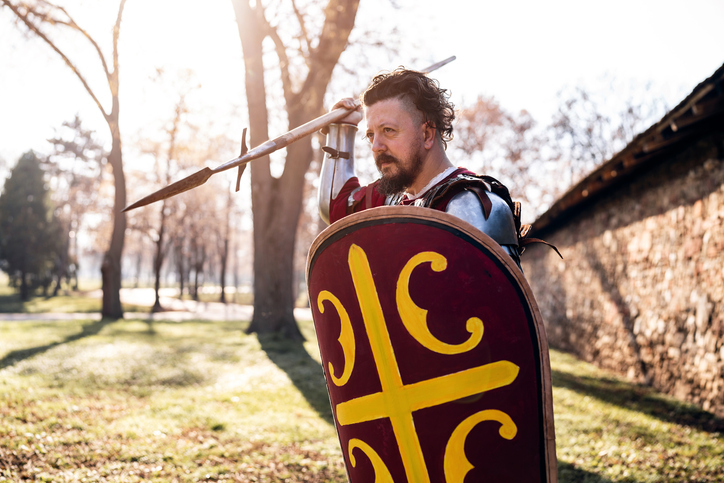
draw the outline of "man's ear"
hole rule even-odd
[[[426,149],[431,149],[434,144],[435,138],[437,134],[436,128],[432,122],[428,121],[423,126],[424,145]]]

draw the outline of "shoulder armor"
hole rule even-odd
[[[518,237],[513,214],[508,205],[501,197],[491,192],[487,194],[490,201],[490,212],[485,216],[484,208],[477,194],[467,189],[453,196],[447,205],[445,211],[468,222],[489,236],[501,245],[509,245],[518,246]]]

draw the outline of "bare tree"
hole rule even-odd
[[[56,132],[56,136],[48,140],[53,146],[53,151],[48,158],[45,170],[51,176],[53,189],[52,194],[56,205],[54,215],[59,224],[61,250],[55,264],[56,283],[52,295],[57,295],[63,279],[75,278],[74,288],[78,289],[78,279],[77,274],[79,259],[77,244],[77,235],[82,226],[85,215],[91,210],[101,178],[103,162],[107,154],[95,136],[95,132],[84,127],[78,115],[71,121],[64,122],[62,129]]]
[[[541,159],[541,148],[545,141],[535,121],[527,111],[522,111],[516,114],[507,111],[493,98],[479,96],[474,103],[461,105],[455,129],[455,138],[452,149],[461,151],[454,156],[468,158],[467,166],[474,171],[497,178],[509,187],[514,198],[536,205],[540,199],[531,188],[541,185],[536,175]]]
[[[64,8],[46,0],[12,2],[8,0],[0,0],[30,31],[50,46],[61,58],[79,80],[102,114],[108,125],[112,139],[112,147],[107,159],[112,168],[114,179],[114,192],[113,227],[110,244],[104,256],[101,268],[103,293],[102,302],[102,316],[115,319],[124,317],[120,299],[121,277],[121,263],[126,225],[126,216],[120,211],[126,206],[126,187],[123,169],[121,141],[119,122],[119,79],[118,42],[122,16],[126,0],[120,0],[116,20],[112,30],[112,51],[109,63],[98,42],[83,28],[79,26]],[[90,84],[79,66],[70,58],[73,53],[62,49],[53,37],[65,30],[73,32],[89,43],[99,60],[103,76],[106,80],[110,99],[110,111],[106,107]]]
[[[264,41],[268,38],[274,46],[282,89],[287,122],[290,128],[298,126],[323,113],[323,98],[335,67],[346,46],[355,21],[359,0],[330,0],[325,7],[323,17],[300,11],[295,0],[273,3],[267,10],[261,1],[233,0],[245,64],[245,84],[250,123],[251,145],[255,146],[269,139],[269,115],[264,58]],[[306,173],[313,157],[310,136],[287,148],[283,173],[279,178],[272,176],[269,158],[251,164],[252,202],[254,233],[254,315],[248,331],[261,333],[276,332],[287,338],[302,339],[294,318],[293,259],[296,229],[300,214]]]
[[[626,85],[607,75],[599,81],[599,85],[588,86],[580,85],[565,88],[558,93],[559,107],[549,128],[551,140],[555,140],[550,146],[560,168],[564,167],[571,173],[568,185],[572,184],[625,147],[635,136],[664,115],[667,109],[665,101],[653,92],[651,82],[643,85],[632,81]]]
[[[634,82],[624,85],[607,76],[600,85],[566,88],[559,93],[559,109],[549,126],[539,126],[528,112],[512,113],[503,108],[494,98],[478,97],[475,102],[461,107],[455,129],[456,139],[452,146],[470,158],[468,164],[472,169],[498,178],[511,189],[513,197],[529,203],[523,207],[524,222],[528,223],[547,209],[553,201],[583,176],[611,157],[665,112],[665,104],[661,97],[654,94],[650,83],[643,86]]]
[[[168,219],[177,204],[177,200],[170,200],[164,199],[160,208],[154,237],[155,251],[153,266],[154,272],[154,284],[155,300],[151,312],[158,312],[163,310],[160,301],[160,291],[161,273],[168,249],[169,244],[167,240]],[[179,130],[183,118],[187,111],[185,100],[187,94],[182,92],[175,107],[173,120],[167,130],[168,140],[165,168],[161,169],[160,163],[157,159],[157,175],[159,180],[163,179],[164,183],[168,185],[175,174],[174,163],[177,157],[177,149]]]
[[[229,187],[223,211],[225,219],[223,228],[220,228],[217,239],[217,251],[219,254],[220,276],[220,288],[221,290],[219,300],[222,303],[226,303],[226,285],[228,262],[230,251],[230,243],[232,231],[231,221],[234,207],[231,189]]]
[[[225,211],[222,205],[226,204],[227,196],[218,196],[227,190],[222,180],[210,180],[210,182],[196,189],[189,191],[175,206],[168,223],[168,243],[172,251],[177,278],[180,284],[180,297],[182,297],[186,286],[193,300],[199,300],[200,294],[199,289],[208,280],[213,278],[210,273],[215,261],[214,256],[224,235],[224,221]],[[211,158],[218,158],[217,154]]]

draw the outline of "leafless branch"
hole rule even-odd
[[[113,58],[114,70],[113,74],[116,78],[117,82],[118,67],[118,57],[117,53],[118,41],[120,31],[120,27],[122,16],[123,11],[125,6],[126,0],[121,0],[118,12],[116,21],[114,25],[113,34],[113,51],[114,53]],[[115,89],[119,88],[116,81],[115,83]]]
[[[55,43],[45,35],[33,21],[27,16],[33,11],[29,10],[25,13],[22,13],[17,6],[12,4],[9,0],[0,0],[6,6],[32,31],[49,45],[64,61],[79,79],[84,87],[101,111],[105,118],[109,117],[93,90],[79,70],[75,65]],[[125,0],[121,2],[125,4]]]
[[[260,23],[267,34],[273,41],[279,62],[280,75],[282,83],[285,100],[288,105],[291,101],[293,94],[290,72],[289,68],[290,66],[289,59],[286,52],[286,48],[281,38],[278,33],[277,29],[268,22],[265,16],[264,8],[259,2],[254,9]]]
[[[292,7],[297,18],[299,23],[301,32],[300,36],[302,40],[304,40],[308,53],[311,53],[312,50],[308,32],[307,32],[304,18],[302,14],[299,10],[296,4],[296,0],[291,0]],[[306,62],[309,67],[309,60],[308,56],[304,56]]]
[[[110,74],[108,69],[106,61],[102,51],[96,41],[89,35],[87,31],[79,26],[66,10],[65,8],[58,6],[54,7],[58,9],[68,18],[68,22],[66,25],[76,30],[84,36],[91,44],[95,50],[102,64],[105,73],[108,78]],[[121,5],[121,9],[123,8]]]

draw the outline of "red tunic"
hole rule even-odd
[[[348,201],[350,194],[361,186],[357,177],[352,177],[345,183],[337,197],[331,201],[330,210],[330,222],[332,223],[350,214],[358,212],[370,208],[384,206],[386,197],[378,192],[376,188],[379,180],[373,182],[355,192],[353,196],[353,204],[349,206]],[[429,208],[444,211],[451,198],[460,191],[453,190],[434,202]],[[451,179],[461,174],[473,175],[475,174],[463,168],[458,168],[427,191],[431,191],[447,182]],[[398,204],[405,205],[411,205],[415,203],[415,200],[411,200],[404,196]]]

